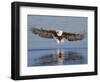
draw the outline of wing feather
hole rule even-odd
[[[64,32],[63,35],[63,37],[69,41],[73,41],[82,40],[84,38],[84,34],[82,33],[79,34],[71,33]]]
[[[41,28],[41,29],[36,28],[32,28],[32,33],[44,38],[53,38],[53,37],[55,33],[55,31],[53,30],[46,30]]]

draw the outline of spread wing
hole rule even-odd
[[[69,41],[73,41],[82,40],[84,38],[84,34],[82,33],[78,34],[72,33],[63,32],[63,37]]]
[[[32,28],[32,33],[41,37],[46,38],[53,38],[53,36],[57,33],[53,30],[47,30],[40,28],[41,29],[36,28]]]

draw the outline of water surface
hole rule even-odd
[[[87,49],[85,48],[58,48],[56,49],[32,49],[28,50],[28,64],[29,68],[31,66],[48,66],[63,65],[72,65],[83,64],[87,64],[88,63],[87,60]]]

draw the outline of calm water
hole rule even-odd
[[[87,64],[88,63],[87,60],[87,49],[85,48],[58,48],[56,49],[34,49],[28,50],[28,64],[29,68],[31,66],[48,66],[63,65],[72,65],[83,64]]]

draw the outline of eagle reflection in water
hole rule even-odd
[[[55,53],[56,54],[46,54],[34,60],[34,64],[31,66],[51,66],[55,65],[53,66],[58,65],[67,65],[80,64],[85,64],[83,63],[84,59],[84,55],[83,57],[82,53],[73,51],[65,51],[62,49],[60,49],[58,48]]]

